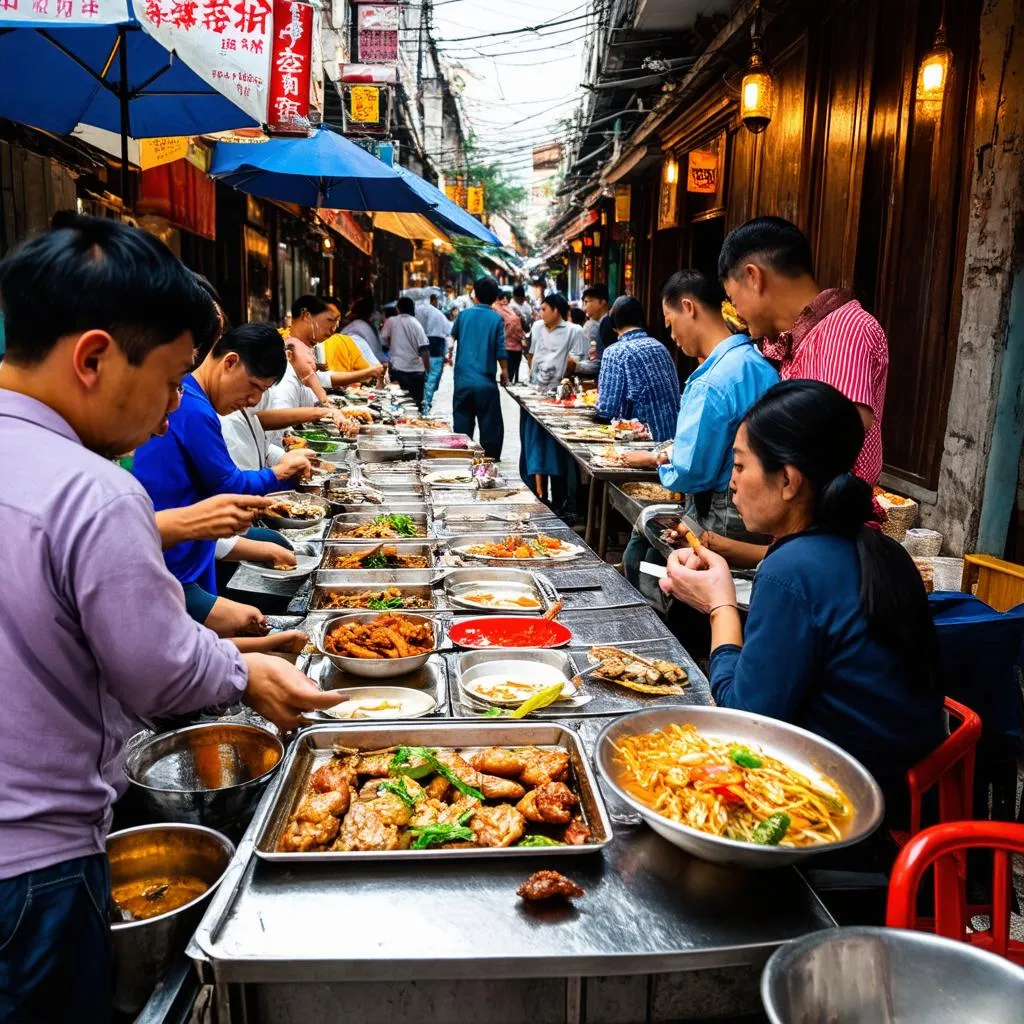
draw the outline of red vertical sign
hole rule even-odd
[[[286,134],[304,134],[309,129],[310,85],[312,54],[313,9],[309,4],[293,0],[274,0],[274,27],[267,118],[267,127],[270,132]]]

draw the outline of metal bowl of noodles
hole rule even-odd
[[[208,722],[150,736],[136,745],[126,759],[124,771],[146,810],[156,820],[202,825],[223,830],[246,824],[283,757],[284,748],[280,739],[268,730],[241,723]]]
[[[430,650],[420,654],[396,658],[381,657],[375,658],[365,658],[341,655],[327,651],[325,644],[326,638],[331,631],[339,626],[360,623],[371,623],[381,617],[382,611],[343,614],[326,618],[313,630],[311,639],[319,652],[329,659],[332,664],[342,671],[357,676],[374,679],[386,679],[404,675],[422,668],[437,649],[440,641],[438,622],[435,618],[406,612],[394,613],[417,624],[425,624],[430,627],[433,641]]]
[[[795,863],[819,853],[830,852],[861,842],[877,829],[884,815],[884,800],[879,786],[864,767],[841,748],[815,734],[782,721],[743,711],[710,706],[678,705],[639,711],[616,719],[601,732],[595,745],[594,760],[599,773],[621,801],[630,806],[661,836],[682,849],[705,860],[744,868],[772,868]],[[630,788],[616,746],[626,737],[655,733],[673,725],[692,724],[703,737],[728,741],[775,758],[824,789],[837,788],[843,792],[851,812],[843,822],[841,839],[804,846],[768,845],[727,838],[679,822],[659,812]]]

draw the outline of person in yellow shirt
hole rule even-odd
[[[369,364],[363,356],[353,338],[347,335],[336,333],[326,339],[323,344],[324,358],[328,371],[337,372],[349,372],[369,369]]]

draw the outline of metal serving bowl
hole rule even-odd
[[[960,1024],[967,1021],[989,1024],[1014,1024],[1021,1019],[1024,996],[1024,969],[999,956],[965,943],[921,932],[875,927],[850,927],[815,932],[780,947],[767,962],[761,978],[761,997],[771,1024],[817,1024],[828,1020],[850,1024]]]
[[[225,872],[234,853],[234,846],[226,837],[211,829],[194,825],[158,824],[127,829],[109,834],[106,846],[113,889],[125,883],[184,874],[202,879],[209,887],[200,897],[177,909],[142,921],[116,922],[110,925],[115,968],[114,1008],[133,1017],[146,1002],[155,985],[163,978],[197,926],[211,896]]]
[[[318,516],[310,518],[296,518],[280,516],[261,512],[260,517],[264,524],[273,529],[302,529],[315,526],[322,522],[330,510],[330,503],[323,498],[310,494],[304,494],[294,491],[283,491],[269,494],[265,497],[276,500],[285,500],[295,504],[309,504],[321,510]]]
[[[617,797],[637,811],[656,832],[675,845],[702,859],[733,866],[751,868],[774,868],[799,861],[818,853],[829,852],[852,845],[868,837],[882,821],[885,806],[880,788],[864,767],[841,748],[810,732],[778,720],[738,710],[703,706],[671,706],[639,711],[615,720],[600,733],[593,753],[597,768]],[[670,725],[692,724],[705,736],[734,740],[775,757],[806,777],[826,776],[842,789],[855,811],[846,835],[837,842],[801,848],[761,845],[719,837],[670,820],[637,799],[619,784],[620,767],[614,760],[616,743],[626,736],[656,732]]]
[[[399,610],[395,612],[405,618],[429,625],[433,636],[433,646],[430,651],[423,654],[402,658],[365,659],[339,655],[327,652],[324,643],[327,634],[332,628],[343,624],[372,622],[385,613],[378,611],[341,614],[325,618],[313,631],[312,639],[319,652],[329,659],[334,666],[343,671],[360,677],[376,679],[394,678],[416,670],[425,665],[432,653],[437,650],[440,642],[439,624],[434,618]]]
[[[126,759],[125,773],[150,814],[157,820],[187,823],[226,829],[246,823],[283,757],[284,749],[279,738],[266,730],[246,724],[212,722],[199,724],[153,736],[139,744]]]

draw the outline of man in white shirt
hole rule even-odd
[[[352,319],[342,328],[342,333],[355,339],[364,355],[368,352],[373,355],[376,362],[387,363],[387,354],[381,346],[379,333],[373,323],[375,310],[374,301],[372,295],[365,295],[356,301],[351,312]]]
[[[438,295],[433,291],[427,300],[421,300],[415,304],[415,317],[426,333],[429,345],[430,367],[426,378],[422,410],[426,415],[430,411],[433,398],[442,376],[451,324],[438,307]]]
[[[292,321],[289,337],[284,340],[300,342],[310,350],[311,355],[315,352],[316,346],[337,332],[340,321],[340,312],[316,296],[306,295],[297,299],[292,307]],[[316,371],[314,361],[314,379],[304,381],[320,403],[326,401],[326,388],[338,388],[362,382],[378,375],[378,370],[374,367],[348,372]]]
[[[553,292],[545,296],[541,305],[541,319],[534,323],[531,331],[530,350],[533,356],[531,368],[531,382],[544,390],[555,389],[564,377],[573,373],[576,363],[587,357],[587,340],[582,329],[568,321],[569,304],[561,293]]]
[[[398,313],[386,321],[381,332],[382,343],[390,352],[390,371],[392,379],[408,391],[417,405],[422,407],[426,376],[430,368],[429,342],[426,334],[414,315],[416,306],[411,298],[403,296],[397,303]]]

